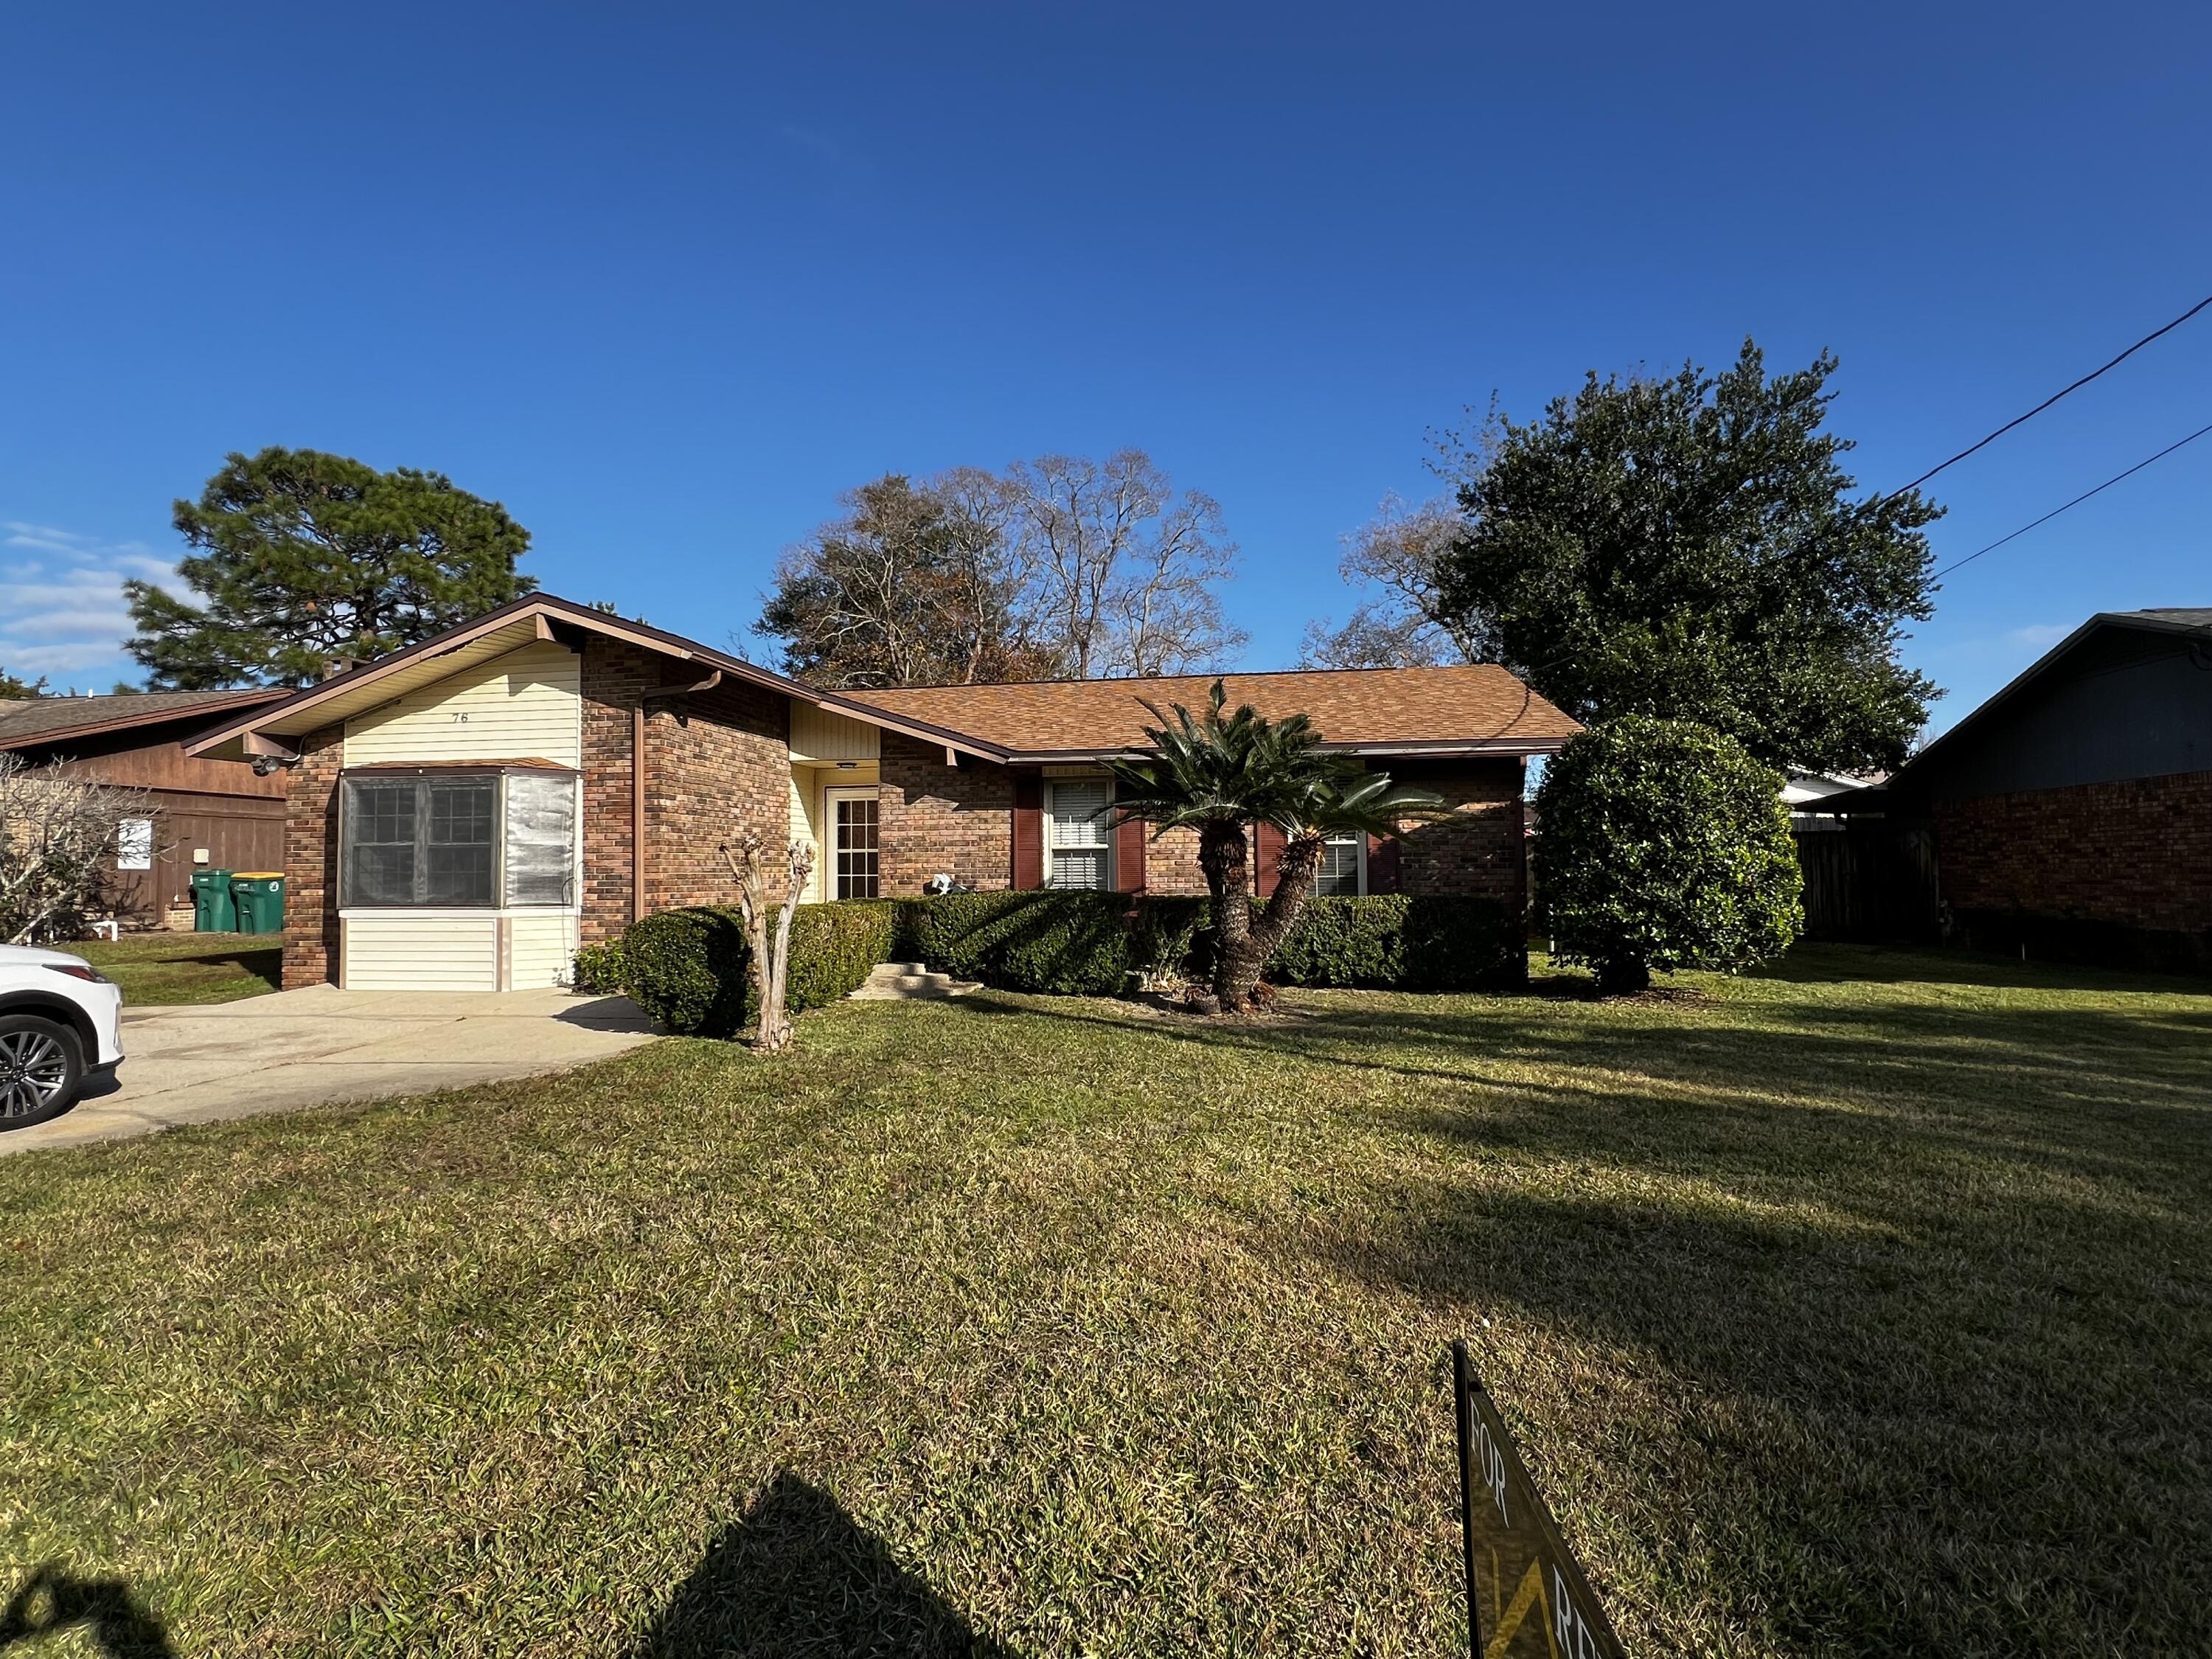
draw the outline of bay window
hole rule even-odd
[[[340,900],[342,908],[485,908],[569,905],[574,902],[577,777],[570,773],[520,768],[486,772],[385,772],[350,774],[341,781]]]

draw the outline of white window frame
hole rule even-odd
[[[1368,891],[1368,837],[1363,835],[1327,838],[1323,846],[1354,844],[1357,849],[1355,878],[1355,886],[1352,894],[1338,896],[1365,896]],[[1317,882],[1315,890],[1316,896],[1321,896]]]
[[[1045,780],[1042,831],[1044,884],[1048,890],[1116,891],[1115,828],[1111,807],[1113,791],[1111,778],[1102,775]],[[1069,814],[1064,822],[1096,827],[1098,842],[1059,847],[1054,827],[1062,821],[1055,805],[1060,789],[1104,790],[1107,807],[1096,814]],[[1103,856],[1103,879],[1097,888],[1064,886],[1056,879],[1060,852],[1100,853]]]
[[[822,855],[819,870],[823,902],[838,901],[839,873],[837,867],[837,806],[842,801],[866,800],[878,802],[877,832],[877,896],[882,896],[882,842],[883,827],[879,787],[872,785],[832,785],[823,787]]]

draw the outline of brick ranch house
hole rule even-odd
[[[329,981],[359,989],[516,989],[563,982],[577,944],[607,939],[654,909],[734,898],[720,846],[746,824],[811,840],[817,854],[807,900],[918,895],[938,876],[977,890],[1058,886],[1157,893],[1204,892],[1193,836],[1108,829],[1110,788],[1101,759],[1142,746],[1143,698],[1199,704],[1211,678],[926,688],[840,695],[805,686],[696,641],[538,593],[424,642],[242,714],[189,746],[196,756],[248,759],[286,781],[287,988]],[[1578,727],[1501,667],[1229,675],[1229,696],[1274,716],[1308,712],[1331,747],[1440,793],[1456,809],[1449,819],[1328,851],[1322,884],[1327,891],[1488,895],[1518,908],[1526,894],[1521,805],[1526,757],[1553,751]],[[1255,847],[1257,878],[1272,885],[1271,847]]]

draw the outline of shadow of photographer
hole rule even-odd
[[[633,1659],[704,1659],[721,1656],[870,1656],[876,1659],[1015,1659],[1005,1646],[977,1633],[925,1583],[905,1569],[828,1493],[787,1472],[778,1477],[743,1518],[720,1533],[633,1652]]]

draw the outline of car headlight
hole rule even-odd
[[[45,963],[49,969],[75,978],[95,983],[110,984],[114,983],[105,975],[87,965],[60,963]]]

